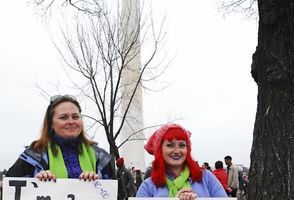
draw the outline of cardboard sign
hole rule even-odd
[[[56,182],[50,181],[41,181],[35,178],[19,178],[5,177],[3,180],[3,199],[8,200],[117,200],[117,180],[107,180],[99,179],[95,181],[86,181],[75,179],[57,179]]]

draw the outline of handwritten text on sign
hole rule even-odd
[[[85,181],[80,180],[76,179],[59,179],[55,182],[51,181],[44,182],[39,180],[35,178],[15,178],[5,177],[3,180],[3,199],[8,200],[85,200],[83,199],[92,200],[117,200],[117,180],[107,180]]]

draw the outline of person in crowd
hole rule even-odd
[[[238,176],[239,185],[238,188],[237,197],[240,198],[246,195],[247,191],[248,178],[242,167],[239,167]]]
[[[131,172],[134,178],[135,181],[136,177],[136,169],[133,165],[133,167],[131,167]]]
[[[207,170],[212,171],[212,170],[208,162],[204,162],[203,165]]]
[[[144,174],[143,178],[144,180],[150,177],[151,173],[151,168],[153,167],[149,166],[148,166],[145,171]]]
[[[245,182],[244,184],[243,173],[242,168],[239,168],[238,173],[238,183],[239,183],[238,187],[240,195],[243,193],[244,190],[244,186]]]
[[[225,156],[224,160],[227,166],[228,181],[228,185],[229,191],[227,192],[230,197],[237,197],[237,192],[239,183],[238,176],[238,168],[233,165],[232,161],[232,157],[228,155],[229,156]]]
[[[143,181],[142,177],[142,173],[140,169],[135,169],[136,175],[135,180],[135,184],[137,189],[137,191]]]
[[[244,180],[243,194],[241,194],[245,196],[247,194],[248,180],[249,182],[248,177],[248,176],[244,171],[243,174],[243,182]]]
[[[217,178],[220,182],[224,188],[226,192],[231,188],[228,188],[228,176],[226,171],[223,167],[223,162],[221,161],[216,161],[215,164],[215,170],[212,171],[212,172]]]
[[[121,157],[116,160],[117,172],[116,174],[118,182],[118,200],[121,200],[128,199],[128,197],[134,197],[136,194],[137,189],[136,188],[133,177],[130,170],[125,167],[124,163],[124,159],[125,158]]]
[[[57,95],[50,98],[50,103],[47,108],[41,130],[41,135],[39,139],[32,142],[30,146],[26,148],[13,165],[8,169],[6,176],[9,177],[35,177],[44,181],[51,180],[56,181],[56,178],[69,178],[85,180],[108,179],[115,179],[115,169],[113,157],[103,149],[97,146],[97,143],[93,141],[86,135],[81,114],[81,107],[75,97],[68,95]]]
[[[211,172],[200,167],[198,163],[191,158],[191,147],[190,132],[178,124],[167,124],[158,129],[150,138],[145,146],[146,151],[152,155],[154,155],[154,159],[152,163],[151,176],[143,181],[135,197],[176,197],[182,200],[191,200],[200,197],[228,197],[222,186],[215,176]]]

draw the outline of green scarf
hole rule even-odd
[[[49,166],[50,171],[57,177],[55,178],[68,178],[68,175],[66,167],[60,147],[56,144],[57,150],[57,155],[55,156],[53,155],[50,143],[48,145]],[[90,145],[85,145],[83,142],[81,145],[82,149],[82,153],[78,154],[79,163],[83,172],[88,171],[92,171],[96,172],[96,159],[94,151]]]
[[[167,179],[167,186],[169,190],[169,197],[175,197],[178,191],[183,188],[191,188],[191,186],[188,180],[190,172],[188,167],[186,165],[183,170],[177,178],[173,180],[173,181],[168,178]]]

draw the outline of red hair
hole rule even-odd
[[[151,177],[152,180],[157,187],[165,186],[166,184],[166,173],[165,162],[162,155],[162,149],[161,147],[164,140],[171,141],[174,139],[187,141],[186,142],[187,146],[187,154],[185,163],[188,167],[190,171],[190,177],[193,183],[194,182],[196,181],[201,183],[203,170],[202,169],[198,164],[191,156],[191,149],[190,132],[186,131],[185,129],[178,125],[174,125],[176,126],[171,126],[166,129],[164,133],[157,131],[153,134],[159,134],[162,136],[156,138],[160,140],[161,141],[156,141],[160,144],[156,150],[154,155],[155,157],[154,161],[152,162]]]

